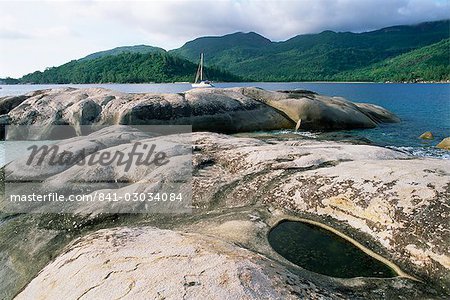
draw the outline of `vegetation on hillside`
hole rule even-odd
[[[338,80],[369,81],[383,82],[387,81],[396,82],[433,81],[445,81],[450,80],[450,38],[432,45],[423,47],[384,61],[377,63],[365,68],[341,73],[335,76],[334,79]]]
[[[255,33],[236,33],[220,37],[206,37],[197,39],[187,43],[182,47],[170,52],[193,60],[197,59],[199,51],[205,51],[207,62],[224,68],[238,75],[258,81],[302,81],[335,80],[335,75],[344,72],[363,68],[384,60],[440,41],[449,37],[450,20],[445,21],[429,22],[411,26],[395,26],[369,32],[359,33],[325,31],[319,34],[300,35],[283,42],[272,42]]]
[[[165,53],[166,51],[162,48],[145,45],[137,45],[133,46],[126,46],[118,47],[108,50],[93,53],[85,57],[80,59],[79,61],[95,59],[102,57],[113,55],[117,55],[125,53],[138,53],[142,54],[153,53]]]
[[[20,80],[14,78],[8,77],[4,78],[0,78],[0,84],[19,84],[20,82]]]
[[[43,72],[38,71],[24,76],[20,79],[21,83],[56,83],[60,84],[69,83],[131,83],[164,82],[193,81],[197,67],[197,65],[185,59],[162,53],[151,53],[147,54],[131,53],[122,53],[120,54],[101,57],[96,59],[77,61],[72,61],[58,67],[49,68]],[[215,68],[208,68],[205,70],[208,75],[210,80],[221,81],[238,81],[243,79]]]
[[[443,81],[450,80],[450,39],[446,39],[438,43],[415,50],[409,52],[360,69],[342,73],[336,75],[334,79],[338,80],[369,81],[383,82],[387,81],[396,82],[433,81]]]
[[[79,60],[70,62],[61,66],[50,68],[43,72],[38,71],[19,78],[20,83],[134,83],[192,81],[195,74],[200,53],[205,52],[206,66],[218,66],[206,68],[207,78],[216,81],[412,81],[438,81],[449,80],[450,74],[449,50],[450,20],[443,21],[428,22],[410,26],[395,26],[369,32],[360,33],[324,31],[318,34],[299,35],[283,42],[274,42],[256,33],[235,33],[218,37],[201,37],[187,43],[180,48],[167,52],[163,49],[144,45],[120,47],[91,54]],[[10,83],[15,83],[13,79],[8,79]]]

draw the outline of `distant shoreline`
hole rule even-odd
[[[450,80],[445,81],[425,81],[413,82],[415,81],[407,82],[393,82],[389,81],[385,82],[363,81],[252,81],[230,82],[213,82],[217,84],[222,84],[224,83],[229,84],[236,83],[240,84],[245,83],[315,83],[338,84],[450,84]],[[5,86],[16,86],[39,85],[101,85],[116,84],[133,85],[156,84],[192,84],[189,82],[150,82],[134,83],[112,82],[106,83],[24,83],[10,84],[0,83],[0,85]]]

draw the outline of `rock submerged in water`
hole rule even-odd
[[[430,140],[434,139],[434,137],[432,133],[433,132],[428,131],[426,132],[425,132],[418,137],[421,139]]]
[[[44,129],[54,125],[71,125],[74,129],[72,136],[79,134],[81,125],[148,125],[177,124],[192,125],[194,131],[209,131],[223,133],[247,132],[262,130],[295,129],[310,130],[333,130],[376,127],[380,122],[398,122],[399,120],[395,115],[383,108],[372,104],[354,103],[339,97],[328,97],[305,91],[294,91],[274,92],[256,88],[196,89],[176,94],[130,94],[99,88],[79,89],[65,88],[38,91],[19,97],[4,97],[0,102],[0,109],[5,114],[0,117],[2,125],[37,125],[43,129],[41,135],[33,138],[52,138],[52,132]]]
[[[439,149],[450,150],[450,137],[446,137],[448,138],[444,138],[436,147],[441,148]]]
[[[393,150],[371,146],[307,140],[263,140],[200,132],[186,135],[186,143],[193,144],[192,215],[122,216],[123,220],[101,226],[120,228],[97,231],[73,243],[54,262],[50,264],[25,288],[20,296],[25,298],[33,293],[45,293],[47,287],[55,297],[69,290],[58,274],[80,271],[72,284],[78,284],[77,294],[104,292],[111,286],[121,287],[114,296],[118,297],[126,293],[137,295],[143,291],[140,282],[152,280],[150,276],[164,266],[164,274],[175,274],[166,295],[177,297],[181,290],[213,297],[223,289],[229,288],[237,295],[247,295],[248,299],[311,297],[338,299],[396,298],[400,295],[408,299],[445,298],[450,284],[447,275],[450,269],[448,250],[449,231],[445,225],[449,217],[448,207],[450,162],[426,158],[414,159]],[[426,282],[427,286],[404,278],[379,279],[363,278],[339,280],[309,272],[289,263],[272,250],[266,238],[268,230],[280,220],[299,216],[324,223],[346,233],[373,250],[396,263],[406,272]],[[139,192],[138,180],[154,172],[169,175],[166,169],[135,168],[126,174],[121,166],[108,169],[98,165],[81,167],[75,166],[59,170],[53,165],[44,171],[52,176],[41,184],[77,189],[77,179],[84,178],[101,181],[106,174],[114,174],[119,178],[126,176],[128,184],[113,192]],[[67,146],[89,145],[96,136],[111,142],[104,147],[117,147],[121,137],[128,132],[129,138],[122,140],[121,150],[127,153],[132,149],[131,140],[153,141],[148,136],[136,134],[135,130],[120,125],[120,130],[103,130],[89,136],[73,138]],[[7,260],[11,281],[17,273],[29,278],[35,275],[24,271],[23,263],[33,264],[43,251],[19,251],[18,242],[10,250],[15,259]],[[73,231],[104,222],[100,214],[91,214],[81,203],[78,212],[73,218],[78,227],[65,226]],[[5,173],[23,180],[35,178],[34,167],[15,162],[5,166]],[[28,239],[24,246],[39,249],[55,240],[50,238]],[[61,229],[45,218],[39,231],[52,233],[51,238]],[[14,227],[16,240],[29,231],[28,224],[26,228]],[[190,272],[178,269],[185,259],[192,261]],[[163,292],[158,289],[160,282],[151,282],[151,293]],[[2,233],[16,222],[3,224],[0,238],[6,240]],[[174,242],[181,243],[184,247],[167,247]],[[153,241],[145,244],[146,253],[142,248],[141,242],[149,239]],[[208,264],[213,268],[203,271],[202,264]],[[230,277],[218,275],[213,270],[222,271]],[[8,259],[8,253],[3,251],[0,259]],[[276,278],[268,284],[266,276]],[[149,225],[170,230],[163,230],[147,227]],[[372,296],[374,289],[378,291],[377,297]],[[8,288],[22,288],[12,284]],[[221,278],[217,282],[210,278]]]

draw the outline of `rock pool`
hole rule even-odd
[[[383,278],[396,276],[395,272],[383,263],[368,255],[358,248],[346,240],[327,230],[314,225],[296,221],[282,221],[271,230],[268,237],[270,244],[275,251],[291,262],[305,269],[318,273],[330,276],[342,278],[365,277],[376,277]]]

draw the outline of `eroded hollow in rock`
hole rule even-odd
[[[291,262],[305,269],[318,273],[330,276],[342,278],[367,277],[372,277],[385,278],[398,276],[390,267],[368,255],[348,241],[341,237],[327,230],[314,225],[302,222],[285,220],[279,223],[269,232],[268,239],[270,244],[275,251]]]

